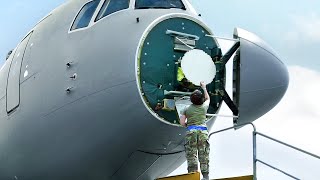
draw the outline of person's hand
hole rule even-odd
[[[206,89],[206,85],[203,80],[202,82],[201,80],[200,85],[202,89]]]

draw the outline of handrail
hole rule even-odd
[[[220,130],[213,132],[209,134],[209,139],[212,135],[217,134],[218,134],[218,133],[226,131],[240,127],[242,127],[248,125],[252,125],[252,126],[254,130],[254,132],[256,132],[256,128],[254,124],[250,122],[251,123],[246,123],[234,126]]]
[[[301,180],[292,175],[288,173],[287,173],[284,171],[269,164],[258,159],[257,160],[256,158],[257,162],[259,162],[269,167],[282,173],[296,180]]]
[[[253,134],[253,174],[254,180],[257,180],[257,162],[261,163],[265,165],[290,177],[297,180],[301,180],[282,170],[264,162],[261,160],[257,159],[257,144],[256,135],[259,135],[263,137],[271,140],[278,143],[293,149],[305,154],[311,156],[320,160],[320,156],[316,155],[301,149],[283,142],[271,137],[264,134],[256,131],[256,128],[254,124],[250,122],[251,123],[246,123],[234,126],[216,131],[209,134],[209,138],[213,135],[233,129],[241,127],[248,125],[252,125],[253,129],[252,136]]]
[[[301,152],[305,154],[307,154],[316,158],[320,160],[320,156],[318,156],[316,155],[301,149],[296,147],[283,142],[273,138],[264,134],[257,132],[255,133],[266,138],[274,141],[279,143],[283,145],[291,148]]]
[[[227,131],[233,129],[241,127],[248,125],[251,125],[253,128],[253,172],[254,180],[256,180],[256,139],[255,137],[256,129],[255,125],[251,122],[250,123],[246,123],[234,126],[227,128],[217,131],[213,132],[209,134],[209,140],[212,135]]]

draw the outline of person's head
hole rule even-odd
[[[191,95],[191,96],[190,98],[192,103],[196,105],[202,105],[204,102],[204,97],[201,91],[199,90],[195,90]]]

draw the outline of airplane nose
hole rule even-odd
[[[240,49],[234,59],[234,76],[233,80],[234,100],[239,109],[239,117],[233,121],[238,125],[254,121],[272,109],[281,99],[284,95],[288,87],[289,79],[288,71],[286,67],[272,48],[256,35],[240,28],[236,28],[234,32],[234,37],[240,40]]]

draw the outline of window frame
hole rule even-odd
[[[80,8],[80,9],[74,18],[71,25],[69,29],[69,32],[73,32],[85,29],[90,27],[91,25],[91,24],[93,17],[96,17],[96,13],[98,8],[100,9],[101,8],[100,5],[102,1],[103,0],[92,0],[87,2]],[[75,28],[73,29],[74,26],[81,12],[83,11],[84,7],[91,3],[94,3],[94,1],[98,1],[98,2],[97,6],[96,6],[94,11],[87,26],[79,28]]]
[[[101,6],[97,14],[96,15],[94,22],[97,22],[103,19],[104,19],[104,18],[119,12],[130,9],[132,5],[132,0],[127,0],[128,2],[128,7],[123,9],[118,10],[109,14],[108,15],[99,17],[100,12],[104,11],[103,10],[104,5],[107,3],[109,3],[106,6],[105,10],[107,10],[109,5],[112,0],[104,0],[104,1]],[[134,1],[135,3],[135,0]]]
[[[186,5],[184,0],[178,0],[181,2],[182,6],[181,8],[177,8],[175,9],[180,9],[186,11],[187,11],[187,3]],[[149,8],[140,8],[142,7],[138,8],[137,7],[137,1],[140,1],[138,0],[133,0],[135,1],[134,4],[134,9],[136,10],[147,9]],[[151,9],[167,9],[163,7],[164,8],[158,7],[159,8],[155,7],[148,7]],[[174,8],[173,6],[172,8]]]

